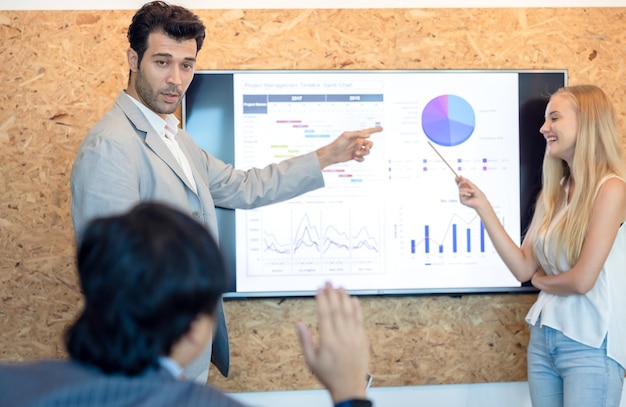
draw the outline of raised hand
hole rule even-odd
[[[319,289],[316,296],[316,302],[319,330],[319,343],[315,345],[311,332],[308,327],[301,322],[296,322],[296,327],[306,362],[312,372],[329,391],[334,403],[350,399],[366,399],[366,378],[368,374],[369,356],[369,346],[364,327],[362,311],[358,299],[349,296],[343,289],[335,289],[328,282],[324,287]]]

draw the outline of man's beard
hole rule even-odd
[[[180,104],[182,97],[179,90],[175,87],[172,87],[155,91],[153,89],[140,70],[138,70],[135,85],[135,90],[143,103],[152,110],[158,114],[170,114],[175,112]],[[158,98],[159,93],[168,93],[177,94],[179,98],[178,102],[174,105],[162,103],[159,103]]]

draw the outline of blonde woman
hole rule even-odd
[[[543,185],[529,229],[520,248],[507,234],[483,192],[464,177],[456,177],[461,203],[477,210],[498,253],[514,276],[521,282],[529,281],[541,291],[526,318],[531,330],[528,352],[528,378],[532,402],[534,407],[619,406],[626,363],[626,214],[626,170],[613,107],[606,94],[597,86],[583,85],[562,88],[551,96],[545,112],[545,121],[540,131],[547,142],[543,166]]]

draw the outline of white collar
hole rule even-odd
[[[156,113],[150,109],[145,105],[126,92],[123,93],[139,108],[155,131],[160,135],[158,136],[164,137],[166,130],[166,126],[172,129],[178,129],[179,120],[172,114],[168,114],[165,120]],[[172,130],[168,136],[174,138],[176,134],[176,130]]]
[[[159,357],[158,361],[159,361],[160,366],[172,374],[173,377],[178,378],[182,378],[183,369],[176,361],[168,357]]]

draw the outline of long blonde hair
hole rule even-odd
[[[598,184],[605,175],[614,174],[626,179],[626,172],[621,142],[617,129],[614,108],[607,96],[601,89],[593,85],[581,85],[562,88],[553,94],[566,97],[574,106],[578,120],[577,136],[572,168],[563,160],[545,155],[543,163],[542,190],[537,202],[533,221],[526,237],[535,249],[545,250],[545,241],[544,247],[536,248],[539,237],[544,234],[567,198],[563,184],[573,177],[576,186],[573,193],[566,216],[561,218],[554,227],[558,244],[557,260],[564,253],[569,265],[573,266],[577,261],[588,230],[590,215]]]

